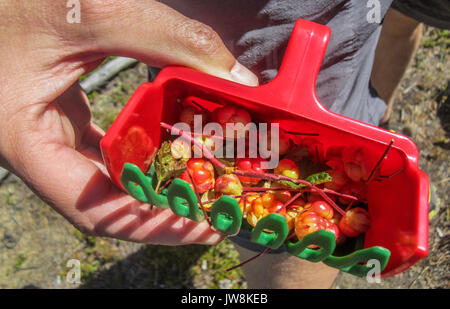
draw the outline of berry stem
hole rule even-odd
[[[287,240],[289,240],[295,237],[296,236],[295,232],[291,233],[286,239]]]
[[[311,189],[313,192],[316,192],[327,202],[337,211],[343,216],[345,215],[345,211],[340,208],[337,204],[324,193],[323,190],[313,186]]]
[[[158,188],[160,185],[159,181],[157,187],[155,190],[159,195],[172,181],[170,178],[168,181],[166,181],[164,185],[159,188],[159,191]]]
[[[323,190],[313,185],[306,180],[298,179],[293,179],[293,178],[281,175],[264,173],[252,172],[243,171],[239,170],[235,170],[233,173],[240,176],[249,177],[261,178],[267,180],[273,180],[278,181],[282,180],[289,181],[293,182],[297,184],[303,184],[307,186],[311,191],[316,192],[326,201],[337,211],[342,215],[345,215],[345,212],[332,200],[325,194]]]
[[[256,187],[243,187],[243,192],[258,192],[277,191],[284,191],[297,192],[304,189],[283,188],[274,188]]]
[[[266,248],[266,249],[254,256],[241,263],[237,265],[227,269],[226,272],[228,272],[237,268],[241,267],[250,262],[266,253],[267,253],[271,250],[270,248]]]
[[[324,192],[329,194],[338,196],[349,199],[355,201],[361,201],[356,197],[351,195],[345,194],[338,192],[325,188],[326,189],[323,189]]]
[[[243,214],[243,218],[246,218],[247,217],[246,213],[246,209],[247,205],[246,206],[247,200],[247,194],[244,194],[243,197],[244,202],[243,203],[243,211],[242,209]]]
[[[297,199],[304,193],[302,192],[300,192],[295,195],[288,201],[283,205],[283,207],[277,210],[276,213],[278,213],[282,210],[285,209]]]
[[[262,172],[251,172],[239,170],[234,170],[233,173],[239,176],[254,178],[260,178],[265,180],[280,181],[284,180],[285,181],[289,181],[298,184],[302,184],[307,186],[311,188],[312,184],[305,180],[300,179],[296,179],[282,175],[266,173]]]
[[[371,173],[367,180],[366,180],[362,189],[364,189],[367,184],[371,181],[376,172],[379,168],[383,160],[384,160],[392,146],[394,142],[394,140],[393,138],[382,155],[375,166],[371,172]]]
[[[207,137],[212,139],[229,140],[233,140],[235,139],[224,137],[225,136],[215,135],[204,134],[202,133],[192,132],[190,133],[194,136],[198,136]]]
[[[162,182],[162,179],[158,179],[157,186],[156,184],[155,192],[159,193],[158,190],[159,192],[159,188]]]
[[[404,169],[403,167],[401,168],[392,174],[390,175],[384,176],[386,175],[380,175],[379,178],[383,178],[387,179],[385,178],[389,179],[397,175],[403,171]]]
[[[257,192],[278,191],[300,192],[310,191],[312,191],[311,190],[303,188],[296,189],[292,188],[275,188],[255,187],[243,187],[243,192]],[[325,193],[338,196],[349,199],[355,201],[361,201],[356,197],[351,195],[345,194],[332,190],[326,188],[322,189]]]
[[[364,183],[358,193],[357,196],[360,197],[373,177],[383,161],[387,155],[392,146],[394,142],[394,139],[392,139],[390,143],[388,145],[386,149],[372,170],[368,178]],[[346,208],[346,212],[347,211],[353,206],[354,202],[353,200]]]

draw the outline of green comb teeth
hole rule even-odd
[[[251,241],[272,249],[279,249],[284,243],[287,253],[312,262],[322,262],[329,266],[354,275],[363,277],[374,267],[370,260],[377,260],[380,264],[380,272],[384,269],[389,261],[390,253],[388,249],[378,246],[357,250],[345,256],[333,256],[336,245],[334,234],[328,231],[320,230],[307,235],[302,239],[296,242],[287,241],[289,230],[285,217],[277,213],[272,213],[260,219],[254,228],[249,227],[251,234]],[[154,191],[157,182],[155,170],[153,164],[146,176],[135,164],[125,163],[122,171],[121,180],[123,186],[128,193],[136,199],[142,202],[151,204],[159,208],[169,208],[177,215],[199,222],[203,220],[204,216],[199,206],[197,197],[189,183],[180,179],[174,179],[170,185],[159,194]],[[230,236],[238,233],[242,227],[249,226],[244,224],[242,212],[236,200],[228,196],[222,196],[212,204],[210,211],[211,223],[218,230]],[[312,245],[318,248],[307,248]]]

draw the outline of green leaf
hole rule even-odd
[[[332,181],[332,178],[328,173],[324,172],[320,172],[322,173],[318,173],[308,176],[305,180],[307,181],[313,185],[317,185],[328,182]],[[297,184],[293,182],[284,180],[281,180],[280,183],[294,189],[298,189],[307,186],[304,184]]]
[[[305,180],[309,182],[313,185],[317,185],[332,181],[332,178],[328,173],[324,172],[320,172],[322,173],[318,173],[308,176]]]
[[[281,180],[278,182],[284,185],[294,189],[298,189],[304,187],[306,187],[306,185],[302,184],[297,184],[293,182],[284,180]]]
[[[155,171],[159,182],[163,182],[173,178],[179,177],[183,173],[186,168],[186,163],[189,159],[176,159],[172,157],[171,151],[171,147],[169,142],[163,142],[155,158]]]

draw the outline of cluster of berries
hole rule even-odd
[[[192,147],[181,139],[177,139],[171,142],[171,152],[174,160],[185,159],[186,168],[179,177],[189,183],[196,192],[202,196],[203,205],[207,211],[211,204],[223,195],[228,195],[237,200],[244,217],[253,228],[260,219],[272,213],[277,213],[285,217],[289,229],[299,239],[318,230],[326,230],[335,234],[337,244],[344,242],[347,237],[355,237],[369,230],[370,219],[364,195],[364,187],[370,177],[374,167],[368,160],[364,149],[355,149],[338,146],[329,147],[327,151],[318,138],[307,137],[301,140],[292,138],[289,133],[280,128],[278,139],[280,160],[275,168],[270,170],[263,168],[264,158],[245,158],[227,159],[225,170],[224,163],[211,156],[210,151],[214,151],[216,137],[191,134],[189,139],[195,142]],[[178,119],[193,128],[195,115],[201,115],[204,126],[209,119],[219,124],[225,129],[227,124],[243,124],[242,128],[253,120],[250,113],[243,108],[229,105],[216,109],[213,114],[192,105],[184,108]],[[326,181],[308,184],[307,178],[301,179],[302,165],[306,161],[311,165],[323,166],[327,167],[320,173],[328,175]],[[223,139],[233,139],[246,138],[247,132],[236,131],[230,136],[224,135]],[[267,139],[271,140],[271,131],[267,132]],[[193,158],[192,153],[202,156]]]

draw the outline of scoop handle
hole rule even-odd
[[[295,24],[294,28],[285,53],[282,63],[277,76],[270,82],[260,87],[260,91],[278,98],[283,95],[283,98],[276,101],[282,104],[281,108],[293,113],[308,117],[317,113],[318,109],[322,110],[324,109],[316,96],[316,81],[324,57],[331,33],[331,29],[327,26],[322,25],[305,20],[299,19]]]

